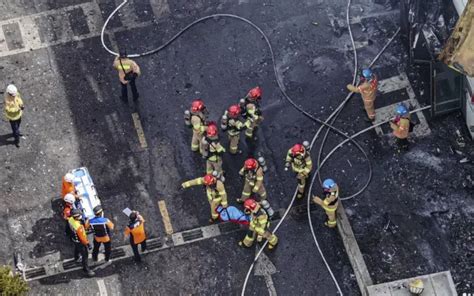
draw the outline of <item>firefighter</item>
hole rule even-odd
[[[105,260],[107,263],[110,259],[111,249],[111,241],[110,236],[111,232],[114,228],[114,224],[107,218],[104,217],[103,210],[101,205],[97,205],[93,210],[95,217],[85,222],[85,229],[91,229],[94,234],[94,240],[93,245],[92,258],[94,261],[98,261],[98,255],[101,244],[104,244],[105,254]]]
[[[313,196],[313,202],[319,205],[324,209],[328,219],[325,223],[326,226],[330,228],[335,228],[337,223],[336,216],[336,212],[338,205],[339,188],[335,181],[331,179],[327,179],[323,181],[324,200],[317,196]]]
[[[278,238],[275,234],[271,233],[268,229],[270,225],[267,212],[263,208],[260,204],[253,199],[251,198],[244,201],[244,212],[248,215],[250,215],[250,219],[249,230],[243,240],[239,242],[239,246],[246,247],[251,247],[256,237],[258,242],[261,242],[263,238],[267,239],[269,244],[268,245],[269,250],[273,249],[278,243]]]
[[[185,122],[191,127],[192,127],[193,133],[191,145],[191,150],[195,152],[200,151],[201,155],[203,153],[202,148],[202,141],[204,137],[206,130],[207,111],[206,107],[201,99],[196,99],[192,102],[190,110],[184,113],[188,114],[189,118],[185,118]]]
[[[399,103],[396,108],[396,116],[394,120],[389,123],[393,131],[393,134],[396,138],[398,148],[398,152],[401,152],[401,150],[408,150],[409,146],[408,136],[409,134],[411,121],[410,123],[410,114],[408,109],[403,103]]]
[[[211,211],[211,219],[208,221],[212,223],[217,220],[219,216],[217,212],[216,213],[216,209],[220,204],[223,208],[227,208],[228,204],[226,191],[224,185],[222,181],[212,174],[207,174],[203,177],[199,177],[195,179],[184,182],[181,186],[184,189],[191,187],[191,186],[202,185],[206,186],[206,192]]]
[[[218,136],[218,129],[215,123],[212,122],[207,126],[206,135],[203,141],[203,155],[206,159],[206,173],[210,174],[215,170],[220,176],[222,173],[222,154],[226,151],[224,147],[220,144]]]
[[[245,132],[245,136],[250,139],[254,138],[254,134],[257,128],[263,120],[262,113],[260,107],[260,102],[262,93],[261,88],[257,86],[257,87],[251,89],[245,98],[241,100],[241,105],[243,117],[247,119],[245,123],[247,127]]]
[[[88,254],[89,240],[88,242],[86,231],[81,221],[82,217],[82,212],[78,209],[73,209],[71,212],[71,217],[67,220],[71,231],[71,238],[74,244],[74,260],[78,261],[81,259],[83,270],[87,275],[91,277],[96,274],[89,268],[88,263]]]
[[[12,84],[8,85],[5,93],[4,104],[4,109],[6,118],[10,123],[15,146],[18,148],[20,147],[20,138],[22,135],[20,131],[20,127],[22,114],[24,109],[24,104],[21,98],[16,86]]]
[[[260,200],[266,199],[267,195],[265,187],[263,183],[264,175],[264,171],[256,159],[252,158],[248,158],[244,163],[244,165],[238,173],[245,178],[244,185],[241,197],[237,199],[237,203],[241,203],[248,199],[252,193],[256,193],[260,196]]]
[[[226,112],[222,118],[222,127],[226,129],[227,131],[229,142],[229,152],[234,155],[239,153],[239,155],[242,151],[238,149],[240,138],[240,132],[245,128],[250,128],[250,121],[243,122],[239,118],[241,114],[241,109],[239,105],[231,105]]]
[[[132,248],[134,255],[134,260],[137,262],[141,262],[141,257],[138,250],[138,245],[141,245],[141,251],[144,252],[146,251],[146,241],[147,237],[145,231],[144,225],[145,221],[143,217],[136,211],[131,211],[129,218],[129,223],[126,227],[124,232],[125,238],[130,234],[130,244]]]
[[[287,171],[291,165],[291,167],[294,173],[296,173],[296,177],[298,181],[298,189],[297,198],[302,198],[304,194],[305,190],[306,181],[309,176],[312,169],[312,162],[311,157],[309,153],[309,147],[305,149],[305,145],[301,144],[296,144],[291,148],[290,148],[287,154],[285,167],[285,171]]]
[[[347,89],[352,92],[359,93],[361,94],[364,105],[367,115],[367,121],[374,122],[376,114],[375,113],[374,103],[376,98],[378,83],[377,77],[372,71],[371,69],[367,68],[362,71],[362,77],[361,82],[358,87],[354,86],[350,84],[347,85]]]
[[[141,74],[140,68],[136,62],[128,58],[126,50],[121,50],[118,55],[115,59],[113,63],[113,68],[117,69],[121,86],[121,98],[125,103],[128,99],[128,92],[127,85],[130,85],[134,101],[138,100],[139,94],[137,90],[135,81],[137,77]]]
[[[61,197],[64,199],[65,195],[70,193],[74,195],[77,195],[77,192],[75,188],[74,181],[75,176],[71,173],[67,173],[62,179],[62,193]]]

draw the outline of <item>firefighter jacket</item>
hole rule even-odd
[[[114,225],[108,218],[102,217],[94,217],[86,222],[85,226],[86,230],[90,228],[93,232],[94,234],[94,238],[96,242],[109,242],[110,240],[110,234],[113,229],[114,229]]]
[[[10,95],[6,94],[4,105],[4,109],[6,118],[10,121],[14,121],[20,119],[22,115],[23,102],[21,98],[19,92],[13,99]]]
[[[120,81],[124,84],[126,84],[129,82],[125,80],[125,74],[128,73],[132,72],[137,74],[138,75],[142,74],[140,68],[136,62],[130,59],[126,58],[122,58],[116,57],[113,63],[113,67],[118,70],[119,77]]]
[[[216,199],[221,199],[221,204],[224,208],[228,206],[227,196],[225,188],[223,182],[219,180],[217,180],[216,185],[206,186],[206,194],[209,202],[211,202]],[[187,181],[181,184],[183,188],[188,188],[192,186],[200,185],[204,185],[203,177],[199,177],[192,180]]]
[[[360,93],[364,101],[371,102],[375,101],[376,95],[377,93],[378,81],[376,77],[375,77],[371,79],[367,81],[367,80],[363,82],[358,86],[357,87],[349,84],[347,86],[348,90],[356,93]]]
[[[129,223],[126,227],[124,233],[126,238],[130,234],[133,244],[139,244],[146,240],[147,237],[145,231],[144,225],[145,221],[141,215],[138,215],[137,219],[136,220]]]
[[[320,205],[322,206],[324,210],[329,211],[334,211],[337,209],[338,203],[339,189],[337,185],[328,192]]]
[[[250,216],[250,221],[249,228],[251,231],[255,231],[257,234],[263,236],[265,233],[270,224],[268,220],[268,216],[266,212],[263,208],[260,208],[259,210],[254,213],[253,212]]]
[[[401,139],[405,139],[408,137],[410,125],[410,121],[409,117],[400,117],[393,120],[395,121],[390,122],[390,125],[393,130],[393,135],[398,138]]]
[[[260,110],[259,103],[255,101],[252,101],[246,100],[245,108],[246,114],[246,118],[251,122],[257,122],[262,120],[262,115]]]
[[[247,127],[248,128],[250,124],[250,123],[246,121],[245,123],[244,123],[239,120],[234,118],[230,118],[228,121],[228,125],[227,129],[228,135],[232,136],[236,136],[239,135],[240,131]]]
[[[225,149],[215,137],[215,139],[207,138],[206,136],[206,140],[208,144],[207,147],[208,152],[207,156],[207,160],[214,162],[218,162],[221,158],[221,154],[225,152],[226,151]]]
[[[306,176],[309,175],[312,169],[312,162],[310,154],[307,152],[304,153],[304,155],[299,154],[295,156],[292,155],[291,149],[289,149],[287,154],[286,161],[287,163],[291,163],[292,168],[295,173],[306,175]]]
[[[77,220],[72,217],[68,218],[68,223],[71,230],[73,242],[78,243],[80,243],[87,246],[89,243],[87,236],[86,231],[80,220]]]
[[[258,192],[263,183],[264,173],[262,167],[258,166],[256,170],[246,170],[243,166],[239,172],[240,175],[244,176],[245,180],[249,184],[252,189],[253,192]]]
[[[193,131],[201,135],[206,131],[205,118],[204,114],[201,112],[197,112],[195,113],[191,113],[191,119],[190,119]]]

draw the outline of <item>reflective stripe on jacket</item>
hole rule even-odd
[[[85,229],[81,222],[81,221],[76,220],[72,217],[71,216],[68,220],[68,224],[73,234],[72,239],[75,243],[80,243],[84,245],[88,245],[89,243]]]
[[[250,218],[251,220],[249,225],[250,229],[251,230],[255,231],[258,235],[263,235],[269,226],[268,217],[267,213],[261,208],[255,213],[252,213]]]
[[[291,163],[293,171],[297,173],[303,173],[307,175],[311,172],[312,168],[312,161],[310,155],[306,152],[304,156],[299,155],[295,156],[292,155],[291,149],[290,148],[287,154],[286,161],[286,162]]]

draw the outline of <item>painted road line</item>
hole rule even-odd
[[[99,290],[99,295],[102,296],[106,296],[108,295],[105,283],[103,279],[99,279],[98,281],[97,279],[97,282]]]
[[[160,200],[159,202],[158,200],[158,204],[165,228],[165,232],[169,235],[173,234],[173,228],[170,219],[169,214],[167,209],[166,204],[164,200]]]
[[[141,147],[145,149],[148,147],[147,144],[147,143],[143,130],[139,115],[138,113],[132,113],[132,116],[135,128],[136,129],[139,140]]]

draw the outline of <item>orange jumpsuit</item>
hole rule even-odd
[[[76,190],[74,184],[66,181],[65,180],[63,176],[62,181],[62,197],[63,199],[66,194],[71,193],[76,194]]]

